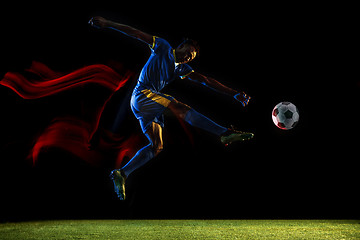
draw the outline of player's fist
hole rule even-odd
[[[248,104],[250,99],[251,99],[251,97],[247,95],[247,94],[243,92],[241,92],[237,93],[234,97],[235,99],[241,103],[244,107]]]
[[[99,28],[106,28],[108,24],[108,20],[105,19],[105,18],[98,16],[94,16],[96,17],[93,17],[89,20],[88,25],[89,23],[92,27]]]

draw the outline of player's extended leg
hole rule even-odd
[[[226,128],[216,123],[210,119],[200,113],[196,111],[192,108],[174,99],[168,106],[168,109],[177,116],[184,120],[191,125],[199,128],[214,134],[220,137],[221,141],[225,146],[233,142],[237,141],[241,141],[250,139],[254,136],[252,133],[248,133]]]
[[[168,106],[168,109],[174,114],[178,117],[184,120],[191,125],[199,128],[219,136],[227,131],[228,129],[222,126],[221,126],[205,116],[200,113],[196,111],[192,108],[174,99]]]
[[[136,155],[123,167],[121,169],[124,173],[127,178],[133,171],[147,163],[150,160],[156,156],[163,150],[162,128],[159,123],[152,122],[149,129],[147,130],[145,134],[149,140],[150,143],[146,146],[138,151]]]
[[[157,155],[163,150],[162,127],[158,123],[152,122],[149,129],[148,129],[145,134],[151,143],[139,150],[136,154],[125,166],[120,169],[113,170],[110,175],[114,183],[114,189],[118,196],[120,200],[125,200],[125,180],[132,172],[141,167]]]

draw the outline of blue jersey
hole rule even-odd
[[[193,71],[189,65],[185,64],[176,64],[176,60],[175,51],[166,40],[153,36],[153,44],[150,46],[152,51],[151,55],[141,71],[137,84],[133,92],[131,100],[131,107],[135,116],[139,121],[144,134],[147,130],[152,122],[159,123],[163,128],[164,122],[163,112],[174,98],[168,95],[160,93],[163,88],[177,78],[184,78]]]
[[[152,90],[156,92],[160,92],[164,87],[178,77],[182,78],[189,74],[193,71],[189,65],[185,64],[176,64],[175,62],[176,60],[175,51],[166,40],[153,36],[153,43],[151,47],[152,53],[142,70],[139,77],[137,88],[146,89]]]

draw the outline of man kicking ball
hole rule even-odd
[[[165,110],[171,112],[191,125],[199,128],[219,136],[221,142],[226,145],[236,141],[243,141],[253,138],[254,134],[234,130],[223,127],[196,111],[192,108],[180,102],[171,96],[161,93],[161,90],[168,84],[178,78],[184,79],[186,78],[204,85],[214,90],[230,96],[241,103],[245,107],[251,98],[243,92],[238,92],[230,88],[225,86],[214,79],[195,72],[187,63],[193,60],[199,52],[199,47],[196,41],[187,39],[176,48],[172,48],[166,40],[146,33],[126,25],[113,22],[102,17],[92,17],[89,22],[90,25],[97,28],[110,28],[137,39],[149,45],[152,51],[151,55],[141,71],[140,75],[131,97],[131,108],[134,114],[139,121],[143,132],[148,139],[150,143],[138,151],[134,157],[123,167],[112,171],[110,176],[114,183],[114,188],[120,200],[125,200],[125,180],[133,171],[141,167],[160,153],[163,149],[162,131],[164,126],[164,114]]]

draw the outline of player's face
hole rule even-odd
[[[176,49],[177,55],[177,62],[181,64],[190,62],[191,61],[196,57],[196,49],[191,45],[187,45],[185,44],[180,46]]]

